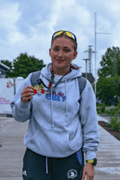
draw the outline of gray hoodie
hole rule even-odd
[[[81,106],[78,101],[80,98],[79,86],[78,81],[78,77],[81,76],[80,70],[71,69],[72,71],[68,75],[64,76],[60,83],[54,88],[55,84],[58,80],[54,77],[54,82],[51,91],[45,93],[40,96],[34,95],[31,101],[27,103],[23,103],[21,100],[21,92],[27,85],[31,86],[30,78],[32,74],[31,72],[23,82],[20,88],[14,97],[10,104],[12,111],[13,116],[17,121],[22,122],[29,120],[28,131],[24,138],[24,143],[26,147],[39,154],[44,156],[53,157],[66,157],[71,155],[79,150],[83,145],[83,152],[86,153],[86,161],[97,157],[95,153],[98,149],[99,140],[98,127],[96,107],[95,100],[95,95],[91,85],[88,79],[86,85],[81,95],[82,97]],[[41,72],[40,77],[46,86],[48,86],[51,76],[50,70],[51,64],[50,62],[46,67],[43,68]],[[77,65],[73,64],[74,66],[78,67]],[[46,90],[48,88],[43,88]]]

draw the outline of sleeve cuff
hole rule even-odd
[[[86,154],[86,160],[90,160],[96,158],[96,153],[93,151],[87,151]]]
[[[21,109],[28,109],[30,105],[31,102],[25,103],[24,104],[20,98],[19,100],[17,100],[15,104]]]

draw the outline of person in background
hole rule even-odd
[[[49,49],[49,53],[52,62],[47,64],[41,71],[39,78],[39,84],[33,87],[31,83],[31,79],[32,73],[29,74],[14,97],[10,104],[13,116],[18,122],[25,122],[29,119],[28,131],[24,138],[24,142],[26,149],[23,159],[23,163],[22,176],[24,180],[65,180],[69,179],[81,180],[85,180],[85,175],[87,175],[87,180],[93,180],[94,176],[94,166],[97,162],[95,151],[98,150],[99,139],[95,95],[90,83],[86,78],[86,85],[81,95],[82,99],[81,104],[79,103],[80,93],[78,79],[81,75],[80,69],[76,64],[72,64],[72,62],[77,56],[77,38],[72,32],[60,30],[53,34],[51,42],[51,48]],[[83,145],[83,151],[86,155],[86,164],[82,163],[83,159],[81,157],[81,149]]]

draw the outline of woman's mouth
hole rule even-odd
[[[56,60],[60,63],[64,61],[60,59]]]

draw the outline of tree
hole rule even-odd
[[[116,75],[119,75],[120,77],[120,48],[118,47],[112,47],[112,49],[110,48],[108,48],[105,54],[105,55],[102,56],[102,61],[100,63],[102,67],[102,68],[98,70],[98,76],[101,77],[105,77],[109,76],[112,77]]]
[[[108,101],[111,100],[114,102],[114,97],[117,96],[115,97],[120,97],[120,76],[116,76],[118,75],[115,76],[111,78],[101,77],[98,79],[97,88],[97,97],[99,97],[99,99],[103,100],[107,105],[108,103]]]
[[[112,84],[114,88],[114,94],[115,96],[119,96],[120,98],[120,76],[116,75],[117,76],[114,76],[110,79],[112,79]]]
[[[29,73],[40,70],[44,67],[47,66],[43,64],[43,60],[40,60],[36,58],[33,56],[28,56],[27,53],[23,54],[22,52],[17,58],[13,60],[13,65],[12,70],[8,73],[7,71],[6,76],[7,77],[16,77],[20,76],[24,78],[26,78],[27,77]],[[8,66],[10,67],[10,63]]]
[[[97,97],[102,100],[106,102],[106,103],[111,99],[113,99],[113,97],[118,96],[120,97],[120,49],[117,47],[112,47],[112,49],[108,48],[105,54],[105,55],[102,56],[102,61],[100,63],[102,67],[102,68],[98,70],[98,74],[99,78],[97,84]]]

